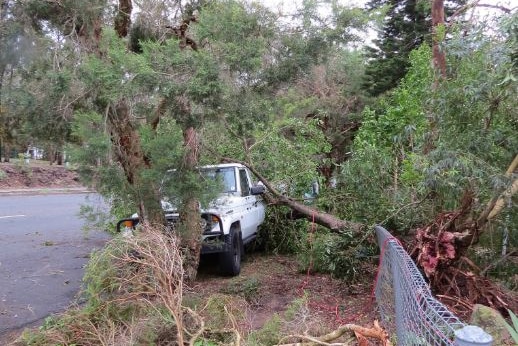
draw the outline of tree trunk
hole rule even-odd
[[[4,162],[8,163],[10,162],[11,148],[10,143],[6,141],[5,143],[4,141]]]
[[[48,147],[48,155],[49,165],[53,165],[55,161],[56,151],[53,145],[51,144],[49,144]]]
[[[110,126],[112,143],[117,161],[121,164],[127,180],[130,185],[135,191],[139,208],[139,216],[142,222],[146,222],[157,225],[161,225],[165,224],[165,218],[160,203],[160,199],[158,189],[148,182],[144,181],[141,176],[141,171],[151,165],[143,152],[138,131],[134,128],[133,123],[130,118],[129,108],[125,99],[121,99],[116,106],[111,108],[108,113],[108,122]]]
[[[131,22],[132,2],[131,0],[119,0],[118,12],[115,18],[114,28],[117,33],[119,37],[126,37],[128,33]]]
[[[63,165],[63,153],[59,148],[56,152],[56,164],[59,165]]]
[[[303,215],[307,219],[327,228],[333,232],[338,233],[348,230],[358,234],[365,226],[362,224],[340,219],[331,214],[323,212],[282,195],[277,195],[275,204],[288,206],[294,211]],[[259,178],[264,183],[263,179]]]
[[[444,4],[444,0],[433,0],[432,5],[432,31],[433,36],[432,41],[433,45],[432,49],[433,57],[433,62],[434,68],[438,71],[441,78],[446,78],[446,58],[444,50],[441,49],[440,44],[444,37],[445,29],[444,25],[445,23]]]
[[[196,277],[198,268],[201,249],[201,239],[203,231],[200,221],[200,215],[199,202],[195,195],[190,195],[185,199],[180,212],[182,244],[182,248],[184,259],[184,268],[187,279],[193,281]],[[193,127],[189,127],[183,131],[185,151],[183,161],[183,169],[187,174],[191,174],[195,171],[198,164],[199,156],[199,140],[197,130]]]

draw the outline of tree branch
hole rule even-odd
[[[493,197],[488,204],[480,216],[477,221],[478,228],[482,228],[490,219],[496,216],[503,206],[506,193],[511,196],[515,193],[518,188],[518,179],[513,182],[513,183],[509,190],[499,194]],[[517,154],[506,171],[505,177],[510,177],[513,173],[518,167],[518,154]],[[497,205],[498,203],[500,206],[497,210]]]
[[[506,14],[511,13],[512,9],[503,6],[491,4],[479,4],[479,0],[469,4],[467,4],[461,7],[456,11],[448,18],[448,22],[452,22],[451,21],[462,13],[472,8],[478,7],[482,7],[489,8],[497,9],[506,13]]]
[[[496,261],[490,264],[480,272],[480,276],[485,276],[485,275],[488,271],[492,269],[504,261],[511,256],[516,255],[514,254],[518,253],[518,250],[513,250],[500,258]]]

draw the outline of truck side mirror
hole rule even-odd
[[[265,186],[263,185],[255,185],[251,187],[250,191],[252,195],[259,195],[264,193],[265,191]]]

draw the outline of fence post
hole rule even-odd
[[[493,338],[488,334],[481,328],[477,326],[468,325],[464,327],[455,331],[455,345],[460,346],[492,346],[493,342]]]

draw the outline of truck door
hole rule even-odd
[[[239,176],[241,192],[243,199],[243,213],[241,221],[241,228],[243,240],[246,242],[247,238],[253,236],[256,232],[258,222],[257,217],[256,205],[257,200],[256,196],[250,194],[250,184],[248,175],[246,169],[240,167],[239,172]]]

